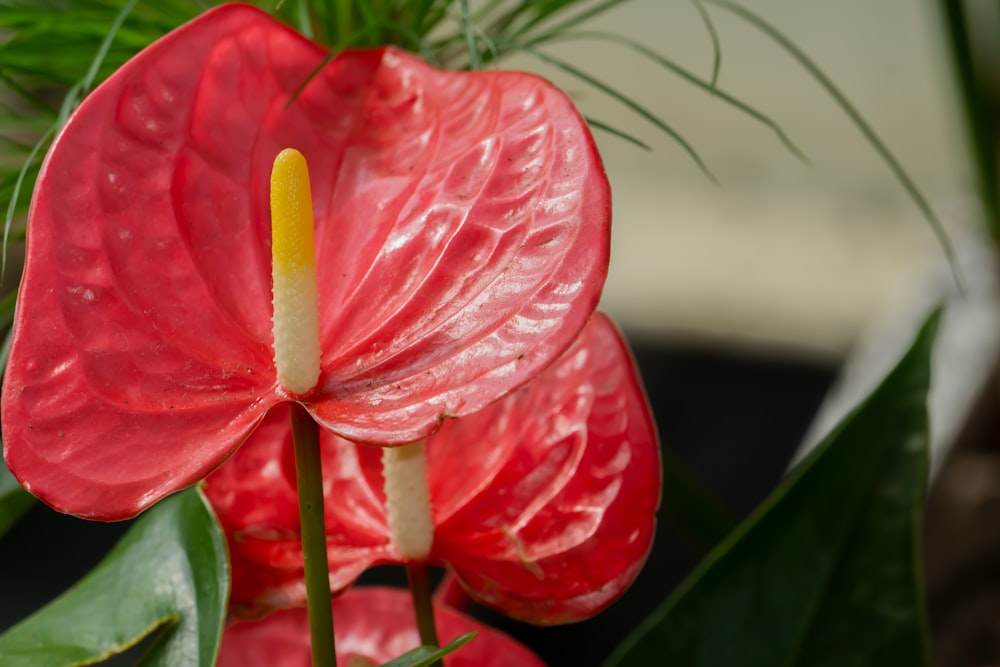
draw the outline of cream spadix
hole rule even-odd
[[[285,149],[274,160],[270,184],[270,201],[272,224],[272,266],[274,358],[279,384],[292,394],[303,394],[316,387],[320,373],[319,309],[318,304],[313,215],[308,169],[305,158],[295,149]]]
[[[405,560],[418,562],[427,558],[433,545],[434,535],[434,523],[427,474],[427,464],[424,440],[399,447],[383,449],[382,456],[384,487],[386,502],[387,519],[392,541]]]

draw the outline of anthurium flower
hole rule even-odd
[[[580,620],[605,608],[633,582],[651,546],[661,485],[657,439],[645,397],[628,351],[611,321],[598,312],[571,348],[552,366],[522,389],[474,414],[447,423],[426,441],[427,473],[435,528],[428,562],[448,567],[473,599],[527,622],[550,624]],[[236,614],[254,614],[268,609],[305,602],[290,430],[286,420],[270,416],[237,454],[206,481],[206,491],[229,538],[233,579],[231,603]],[[322,444],[331,586],[334,591],[346,588],[367,566],[405,561],[392,542],[386,514],[378,449],[354,444],[324,432]]]
[[[545,81],[523,72],[442,72],[395,48],[344,52],[316,72],[327,52],[254,7],[227,4],[174,31],[129,61],[84,101],[57,138],[40,172],[28,221],[27,259],[2,399],[4,453],[8,466],[26,488],[60,511],[111,521],[132,516],[165,495],[200,480],[230,456],[277,403],[299,401],[323,427],[352,440],[380,444],[410,443],[434,431],[445,418],[474,412],[532,378],[570,344],[594,309],[606,274],[609,237],[609,187],[587,126],[566,95]],[[309,164],[313,190],[321,356],[318,385],[295,396],[278,385],[273,361],[268,177],[274,157],[286,147],[299,149]]]
[[[408,594],[405,590],[382,587],[359,587],[332,601],[339,667],[345,667],[356,657],[366,658],[376,665],[384,663],[420,645]],[[231,622],[224,631],[217,667],[312,667],[306,610],[299,608],[278,611],[261,620]],[[474,631],[478,636],[446,658],[447,667],[544,667],[544,663],[531,651],[506,635],[443,605],[437,605],[435,611],[437,625],[444,642]]]

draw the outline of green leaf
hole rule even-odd
[[[16,142],[26,147],[17,152],[24,153],[47,127],[51,133],[61,124],[60,109],[54,106],[57,94],[67,92],[61,111],[67,115],[84,94],[139,50],[206,8],[209,3],[198,0],[165,0],[155,3],[136,3],[132,0],[0,0],[0,96],[6,109],[0,120],[0,133],[5,143]],[[0,206],[8,208],[7,225],[14,214],[24,213],[27,197],[18,197],[18,192],[30,190],[49,139],[44,137],[26,161],[0,160]],[[9,186],[16,179],[17,187]]]
[[[1,456],[0,459],[0,538],[34,505],[34,498],[22,488],[14,477],[5,466]]]
[[[930,378],[930,354],[941,314],[937,310],[926,322],[908,353],[877,389],[803,462],[753,516],[728,537],[652,617],[605,663],[605,667],[635,667],[653,664],[721,667],[755,665],[794,667],[905,665],[914,667],[927,664],[926,623],[919,577],[920,514],[925,491],[928,435],[926,400]]]
[[[191,489],[164,500],[140,518],[103,561],[79,583],[43,609],[0,636],[0,664],[9,667],[73,667],[93,664],[131,647],[158,628],[163,629],[139,664],[145,667],[211,667],[218,652],[228,597],[229,575],[225,541],[212,511],[199,490]]]
[[[453,652],[470,641],[476,636],[477,632],[471,632],[460,636],[440,648],[436,648],[432,646],[423,646],[415,648],[384,664],[379,667],[427,667],[438,661],[445,656]]]

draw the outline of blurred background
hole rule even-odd
[[[736,16],[707,5],[719,35],[722,56],[718,87],[772,117],[812,162],[805,167],[765,126],[619,45],[583,41],[551,48],[551,52],[627,93],[662,117],[697,150],[722,185],[714,186],[675,143],[627,109],[551,67],[543,71],[574,94],[587,116],[628,131],[651,144],[654,150],[644,151],[606,133],[596,133],[613,185],[615,201],[614,256],[604,306],[633,334],[664,340],[698,341],[747,351],[837,362],[847,351],[863,326],[912,286],[927,262],[940,262],[943,256],[922,216],[873,149],[810,74],[765,36]],[[838,0],[756,0],[745,4],[802,47],[845,93],[910,173],[943,218],[957,224],[955,208],[966,206],[975,192],[944,29],[936,3],[907,0]],[[706,80],[712,74],[712,44],[693,3],[683,0],[635,0],[613,10],[590,27],[624,36],[655,49]],[[506,63],[538,70],[537,64],[524,56]]]

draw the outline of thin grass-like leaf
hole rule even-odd
[[[806,164],[810,164],[809,159],[787,135],[777,122],[758,110],[716,87],[709,81],[704,80],[663,55],[635,41],[617,34],[593,31],[566,33],[559,37],[560,41],[567,41],[581,39],[610,41],[621,45],[634,51],[671,71],[688,82],[712,94],[722,101],[741,111],[764,125],[774,132],[783,145],[801,161]]]
[[[106,37],[102,42],[84,78],[81,83],[81,92],[83,96],[89,93],[100,68],[105,59],[110,48],[122,25],[127,17],[135,7],[137,0],[128,0],[122,8],[109,28]]]
[[[604,1],[555,25],[545,27],[545,31],[535,35],[523,34],[512,34],[509,38],[530,45],[536,45],[555,38],[586,21],[604,13],[609,10],[630,1],[631,0],[604,0]]]
[[[483,62],[479,52],[477,41],[475,24],[469,9],[469,4],[468,0],[460,0],[460,19],[463,33],[468,51],[470,69],[475,70],[481,70],[483,67]]]
[[[590,127],[601,130],[618,137],[634,145],[647,151],[651,151],[652,147],[636,137],[624,131],[589,117],[584,117]]]
[[[492,22],[487,24],[483,31],[489,34],[510,36],[513,32],[511,27],[524,12],[526,3],[525,0],[521,0],[520,4],[511,9],[502,12],[493,18]]]
[[[61,105],[59,111],[55,125],[57,129],[63,126],[74,109],[82,98],[83,81],[81,81],[71,87],[65,96]]]
[[[441,648],[430,646],[422,646],[411,650],[388,662],[384,663],[379,667],[431,667],[442,664],[441,659],[445,656],[457,650],[477,636],[477,632],[470,632],[456,638]]]
[[[392,22],[386,22],[366,28],[353,34],[342,48],[349,48],[358,43],[362,43],[371,29],[381,29],[398,34],[406,38],[416,46],[415,51],[426,61],[432,65],[441,67],[433,48],[426,43],[421,36],[408,29],[406,26]],[[336,57],[340,49],[330,51],[305,78],[292,94],[286,104],[286,108],[292,105],[304,89],[327,64]]]
[[[412,13],[409,15],[411,19],[411,27],[415,30],[422,33],[421,29],[423,26],[435,3],[435,0],[412,0],[404,5],[412,10]]]
[[[883,160],[929,224],[943,250],[959,289],[964,288],[964,279],[951,241],[941,222],[919,189],[893,154],[845,95],[812,59],[799,47],[775,27],[743,6],[724,0],[702,0],[734,14],[762,32],[780,46],[811,75],[834,100]]]
[[[309,0],[298,0],[293,13],[295,24],[298,30],[309,39],[315,39],[315,32],[312,23],[309,10]]]
[[[564,14],[587,0],[550,0],[538,2],[522,1],[516,28],[513,28],[514,22],[512,22],[512,29],[508,34],[508,38],[519,41],[532,30],[546,23],[558,15]],[[613,7],[621,5],[629,0],[619,0],[612,2],[606,1],[599,4],[596,11],[592,9],[581,12],[575,24],[585,20]]]
[[[5,275],[7,260],[7,252],[11,228],[16,212],[21,190],[26,176],[35,164],[36,159],[41,149],[47,145],[58,127],[54,123],[37,142],[18,173],[5,216],[2,244],[2,257],[0,257],[0,281]]]
[[[482,24],[496,11],[498,7],[504,5],[507,0],[486,0],[485,2],[481,3],[474,13],[474,18],[477,24]]]
[[[701,0],[691,0],[702,21],[704,26],[710,37],[713,49],[713,64],[710,85],[713,90],[716,88],[721,67],[721,47],[720,40],[713,21],[710,15],[705,8]]]
[[[423,37],[425,37],[448,16],[448,8],[450,7],[452,0],[444,0],[441,2],[430,2],[425,13],[421,15],[419,21],[411,24],[412,30]]]
[[[621,92],[602,81],[586,73],[565,61],[538,50],[532,47],[514,43],[505,45],[510,49],[524,52],[569,74],[608,95],[651,123],[669,136],[684,149],[706,177],[714,183],[719,184],[718,180],[711,171],[691,144],[686,140],[675,130],[656,115],[630,97]]]
[[[372,35],[374,43],[384,43],[385,39],[381,37],[382,29],[382,22],[385,17],[376,13],[376,8],[368,2],[359,2],[356,4],[363,24],[362,32]]]

